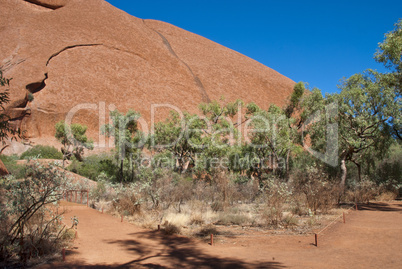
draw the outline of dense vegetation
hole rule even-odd
[[[343,193],[348,186],[361,181],[366,177],[375,181],[375,174],[380,164],[388,163],[387,156],[395,156],[400,152],[401,134],[401,66],[400,54],[402,50],[402,21],[398,21],[394,31],[387,34],[384,42],[380,44],[374,59],[388,66],[390,73],[380,73],[373,70],[367,70],[343,80],[339,86],[340,92],[323,96],[319,89],[306,90],[304,83],[300,82],[296,84],[287,106],[281,108],[273,104],[267,110],[263,110],[254,103],[245,104],[240,100],[227,103],[224,98],[210,103],[200,104],[200,114],[180,113],[173,111],[165,121],[157,123],[152,134],[147,137],[138,129],[137,120],[141,117],[138,112],[130,111],[125,115],[115,110],[110,114],[114,124],[104,126],[104,133],[114,137],[116,142],[115,155],[118,168],[113,176],[108,170],[111,182],[134,182],[140,179],[138,171],[145,167],[167,169],[179,174],[184,174],[196,180],[206,180],[212,182],[217,173],[225,172],[247,180],[256,179],[261,187],[268,178],[278,177],[287,183],[298,170],[305,171],[308,167],[315,166],[321,169],[333,180],[337,179]],[[396,187],[401,183],[399,177],[392,177],[392,183],[377,178],[376,182]]]
[[[43,159],[59,159],[59,160],[63,159],[63,154],[58,150],[55,147],[51,146],[37,145],[27,150],[27,151],[21,154],[20,159],[26,159],[30,158],[35,157]]]
[[[375,59],[390,69],[385,73],[368,70],[341,81],[338,93],[323,96],[319,89],[306,89],[306,83],[298,82],[285,107],[270,105],[266,111],[254,103],[245,104],[241,99],[230,103],[223,99],[199,105],[199,114],[173,111],[166,120],[156,124],[148,136],[139,129],[138,119],[142,116],[133,109],[125,114],[116,110],[110,113],[111,124],[103,126],[103,134],[114,137],[115,147],[112,153],[84,157],[84,149],[93,149],[93,143],[86,136],[86,127],[78,124],[66,125],[63,121],[56,124],[56,137],[63,145],[62,154],[49,147],[36,147],[24,154],[22,158],[36,156],[69,159],[73,160],[68,169],[99,182],[91,192],[94,207],[111,209],[123,216],[133,216],[144,225],[165,222],[165,230],[177,232],[174,217],[178,215],[187,218],[179,224],[200,226],[199,234],[207,234],[211,224],[230,224],[278,227],[294,227],[303,224],[313,226],[316,216],[344,203],[367,202],[371,199],[395,199],[402,186],[401,110],[402,78],[402,22],[400,20],[379,46]],[[2,227],[9,227],[1,231],[2,246],[0,254],[3,259],[17,253],[21,259],[33,244],[38,254],[48,253],[46,249],[35,247],[38,242],[48,242],[47,247],[59,246],[60,228],[54,224],[57,217],[46,213],[46,205],[60,199],[60,191],[69,187],[56,168],[39,165],[21,169],[16,165],[16,157],[1,157],[13,175],[23,179],[4,178],[0,182]],[[38,229],[29,244],[18,247],[17,240],[24,240],[27,232],[44,224],[52,229]],[[7,119],[3,116],[0,138],[4,139],[7,133]],[[8,102],[7,95],[0,95],[0,105]],[[42,220],[41,225],[33,222],[33,215]],[[35,213],[28,210],[31,205],[39,206]],[[10,81],[1,77],[2,86],[7,86]],[[43,187],[49,187],[49,192],[43,192]],[[32,200],[22,200],[31,194]]]

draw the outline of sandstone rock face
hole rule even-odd
[[[0,177],[7,176],[9,173],[3,162],[0,160]]]
[[[243,55],[197,35],[163,22],[136,18],[114,7],[102,0],[0,0],[0,64],[6,77],[11,78],[11,101],[9,111],[16,124],[27,131],[27,135],[31,140],[46,141],[54,136],[54,125],[68,114],[72,121],[88,125],[91,138],[98,139],[99,126],[106,123],[109,110],[116,108],[124,112],[132,108],[142,113],[145,122],[149,123],[151,119],[151,106],[157,104],[165,104],[195,113],[198,112],[198,104],[225,96],[227,102],[240,99],[246,102],[254,101],[265,109],[272,103],[282,106],[292,91],[294,82],[275,71]],[[168,107],[156,111],[155,119],[165,118]],[[34,99],[31,103],[27,101],[33,94]]]

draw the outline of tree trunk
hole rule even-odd
[[[346,162],[343,158],[341,161],[341,179],[340,186],[342,191],[344,191],[345,187],[346,179],[347,175],[347,171]]]
[[[342,159],[341,162],[341,175],[340,190],[339,194],[338,203],[340,202],[340,196],[344,194],[345,190],[345,186],[347,174],[347,170],[346,163],[345,159]]]
[[[357,163],[355,163],[357,167],[358,171],[358,179],[360,183],[361,180],[361,165]]]
[[[289,178],[289,168],[290,170],[289,166],[290,150],[287,151],[286,160],[286,165],[285,163],[286,167],[286,174],[285,176],[287,181]]]
[[[123,173],[124,159],[121,159],[120,168],[119,175],[121,183],[122,181],[123,183]]]

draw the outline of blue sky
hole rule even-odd
[[[301,81],[308,82],[311,88],[318,87],[325,93],[338,92],[337,87],[339,80],[369,68],[384,72],[384,68],[373,60],[373,55],[377,48],[378,43],[383,41],[385,33],[394,29],[394,24],[402,15],[402,1],[374,1],[370,0],[364,1],[279,1],[257,0],[241,1],[237,0],[225,1],[195,0],[191,1],[167,0],[130,1],[108,0],[108,2],[134,16],[144,19],[154,19],[164,21],[205,37],[250,57],[275,70],[297,82]]]

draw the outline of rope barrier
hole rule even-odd
[[[357,205],[352,205],[354,206],[349,207],[347,210],[342,212],[343,213],[339,215],[330,223],[317,233],[316,234],[318,235],[328,228],[329,227],[334,223],[335,223],[341,216],[342,218],[344,213],[349,211]]]
[[[343,223],[345,223],[345,212],[347,212],[351,210],[351,209],[355,207],[356,210],[358,210],[357,204],[356,204],[352,206],[345,211],[343,211],[341,215],[337,216],[333,221],[326,226],[320,231],[319,232],[314,234],[315,238],[315,242],[314,244],[317,248],[318,246],[318,235],[328,228],[329,227],[339,219],[339,217],[343,217]]]

